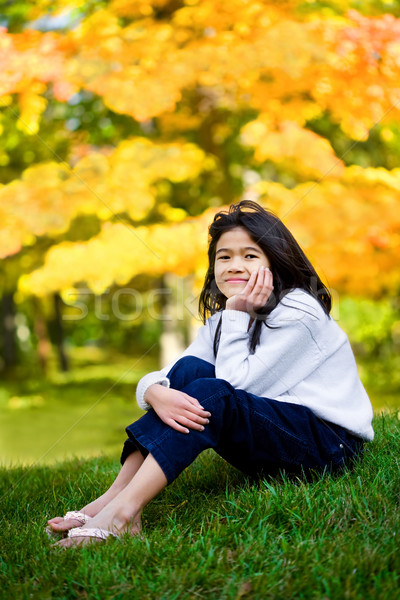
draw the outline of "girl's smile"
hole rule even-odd
[[[230,278],[226,281],[229,283],[240,283],[249,281],[247,279],[239,278]]]
[[[221,235],[216,246],[216,255],[214,269],[215,278],[218,288],[225,297],[229,298],[239,293],[246,285],[253,271],[257,271],[262,267],[270,267],[269,260],[259,245],[253,241],[245,228],[241,227],[235,227]]]

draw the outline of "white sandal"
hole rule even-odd
[[[64,520],[73,519],[78,520],[81,524],[82,525],[86,524],[93,517],[91,517],[85,513],[78,511],[69,511],[63,516]]]
[[[82,526],[86,524],[92,517],[82,512],[78,511],[69,511],[64,515],[63,519],[66,520],[72,519],[76,520],[81,523]],[[52,538],[64,535],[71,530],[57,531],[52,529],[49,524],[46,528],[46,532],[49,538]]]
[[[69,530],[67,538],[73,538],[82,537],[99,539],[104,541],[110,536],[117,538],[120,536],[108,530],[103,529],[99,528],[88,528],[78,527]]]

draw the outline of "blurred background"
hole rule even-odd
[[[197,303],[206,265],[207,227],[218,208],[247,197],[276,212],[294,234],[333,293],[333,316],[350,337],[362,378],[377,412],[398,410],[400,383],[400,268],[400,168],[400,1],[145,0],[31,1],[1,1],[0,108],[0,296],[0,463],[6,465],[55,462],[68,456],[118,455],[124,438],[124,427],[140,415],[133,396],[138,378],[172,359],[193,337],[198,326]]]

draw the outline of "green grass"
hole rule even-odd
[[[119,468],[117,459],[101,458],[28,468],[3,469],[0,473],[1,544],[0,581],[0,598],[67,599],[194,599],[301,599],[332,600],[357,599],[392,600],[397,597],[400,584],[399,528],[400,516],[397,505],[400,488],[400,435],[398,417],[385,415],[375,419],[376,440],[369,445],[363,460],[352,472],[346,471],[335,477],[325,476],[308,483],[283,478],[252,483],[210,451],[203,454],[145,510],[143,538],[125,538],[83,548],[54,550],[44,533],[44,524],[48,517],[81,507],[109,485]]]

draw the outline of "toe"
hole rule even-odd
[[[59,523],[63,521],[64,520],[63,517],[55,517],[53,518],[48,520],[47,523],[50,525]]]
[[[67,531],[70,529],[77,527],[81,527],[82,523],[79,521],[75,519],[70,519],[66,520],[62,518],[59,521],[50,523],[50,526],[56,531]]]

